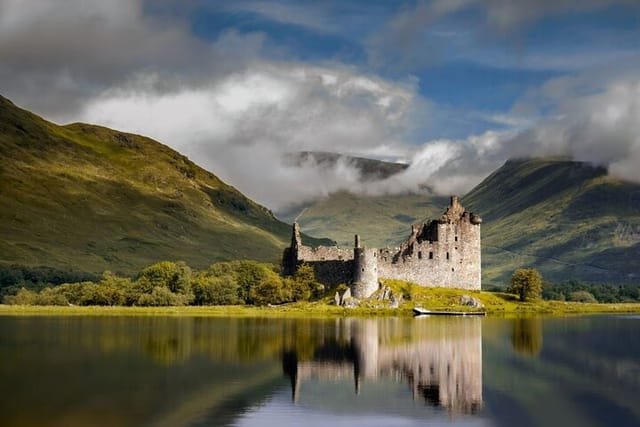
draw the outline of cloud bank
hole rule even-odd
[[[262,204],[278,211],[344,189],[363,194],[391,194],[408,192],[465,193],[510,157],[561,155],[608,166],[611,174],[640,183],[640,55],[627,49],[605,57],[614,64],[607,67],[589,57],[573,68],[561,60],[564,74],[528,91],[508,111],[477,111],[437,104],[421,91],[422,82],[412,74],[384,74],[383,69],[421,69],[438,60],[441,47],[428,41],[460,37],[459,33],[442,31],[442,24],[457,14],[479,9],[482,20],[480,28],[506,38],[544,18],[574,12],[587,12],[626,2],[608,0],[516,2],[497,0],[420,1],[389,16],[380,28],[374,28],[363,38],[364,63],[350,65],[331,59],[312,61],[293,58],[285,49],[274,47],[265,31],[227,28],[207,39],[194,33],[187,9],[172,15],[165,3],[137,0],[91,1],[75,0],[0,0],[0,91],[21,104],[59,122],[84,121],[151,136],[185,154]],[[337,36],[343,31],[329,5],[319,10],[320,20],[307,10],[288,3],[238,2],[232,13],[249,12],[277,22]],[[286,161],[286,154],[303,150],[335,152],[411,163],[404,172],[378,182],[364,181],[355,166],[345,159],[330,167],[310,161],[297,165]],[[463,122],[470,113],[496,127],[458,139],[425,137]],[[523,66],[542,67],[557,66],[558,57],[537,54],[522,59]],[[503,56],[488,56],[477,61],[504,68]],[[425,30],[438,35],[425,41]],[[474,56],[464,50],[466,60]]]

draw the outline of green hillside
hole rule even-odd
[[[483,246],[483,283],[504,283],[515,268],[530,266],[540,269],[544,277],[556,281],[574,279],[615,283],[640,281],[640,185],[621,181],[608,176],[605,169],[584,163],[558,159],[509,160],[462,199],[465,206],[481,214],[484,220],[482,232]]]
[[[289,240],[290,227],[276,219],[270,211],[248,199],[235,189],[171,149],[149,138],[85,124],[58,126],[17,107],[0,96],[0,262],[33,266],[40,265],[91,272],[109,270],[131,273],[158,260],[183,260],[194,267],[204,267],[215,261],[242,258],[276,261]]]
[[[448,198],[413,194],[390,196],[358,196],[345,192],[339,192],[306,208],[297,218],[303,232],[313,236],[326,236],[336,241],[343,246],[353,246],[354,234],[359,234],[364,244],[371,247],[392,247],[397,246],[409,236],[411,223],[417,223],[427,219],[439,217],[448,203]]]
[[[483,254],[483,285],[505,285],[514,269],[529,266],[539,268],[545,278],[557,282],[573,279],[608,283],[640,282],[640,186],[608,177],[606,169],[564,159],[510,160],[461,199],[466,208],[483,216],[482,236]],[[413,195],[370,197],[339,193],[306,208],[298,217],[302,230],[312,235],[329,237],[344,245],[352,245],[353,233],[360,233],[366,246],[396,246],[408,235],[410,224],[429,218],[438,218],[447,205],[448,198]]]

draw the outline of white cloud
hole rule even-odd
[[[408,150],[402,135],[410,131],[409,116],[413,113],[414,101],[418,96],[414,86],[393,83],[374,76],[363,75],[352,69],[336,66],[315,66],[256,62],[246,70],[208,81],[196,86],[176,87],[171,90],[157,90],[159,76],[141,75],[121,88],[110,89],[88,102],[83,111],[82,120],[151,136],[185,153],[198,163],[208,168],[256,200],[275,209],[342,189],[358,187],[359,175],[350,165],[339,163],[332,170],[308,164],[301,167],[283,164],[282,157],[285,153],[304,150],[339,152],[361,155],[405,156]]]

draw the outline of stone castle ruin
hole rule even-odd
[[[326,285],[333,286],[343,283],[349,285],[352,296],[359,299],[369,297],[379,289],[378,279],[394,279],[412,282],[425,287],[436,287],[481,290],[481,258],[480,217],[464,209],[457,196],[452,196],[451,201],[445,212],[439,219],[412,226],[410,236],[399,248],[391,249],[387,248],[381,249],[364,247],[356,234],[354,248],[348,249],[335,246],[321,246],[314,248],[302,245],[298,223],[294,223],[291,246],[285,250],[283,258],[283,274],[292,276],[302,263],[310,264],[314,269],[317,280]]]

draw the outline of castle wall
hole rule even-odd
[[[313,267],[316,280],[328,286],[334,286],[342,283],[347,284],[353,282],[354,258],[354,254],[353,249],[345,249],[334,246],[329,247],[325,246],[314,248],[306,246],[298,246],[297,264],[304,263],[308,263]]]
[[[315,276],[319,282],[329,286],[335,286],[341,284],[347,284],[353,282],[353,275],[354,265],[353,260],[341,261],[316,261],[308,263],[313,267]]]

